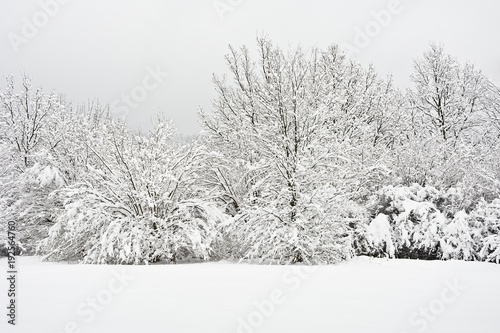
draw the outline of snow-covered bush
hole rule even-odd
[[[393,258],[395,254],[395,250],[390,222],[388,216],[380,212],[371,222],[368,227],[366,231],[366,238],[370,246],[374,249],[371,254],[375,256],[381,256],[382,254],[386,254],[390,257]]]
[[[387,217],[390,220],[392,241],[394,249],[388,253],[391,256],[400,257],[428,259],[436,258],[438,254],[439,236],[439,232],[446,220],[444,216],[437,210],[433,204],[426,202],[419,202],[408,199],[397,203],[396,206],[397,212]]]
[[[430,186],[422,187],[416,183],[409,187],[401,186],[395,187],[391,186],[385,187],[375,196],[371,209],[373,214],[377,216],[371,223],[367,233],[367,237],[373,245],[372,252],[376,254],[385,253],[390,256],[409,258],[432,259],[446,259],[451,258],[473,260],[477,258],[475,243],[472,237],[472,230],[469,224],[467,214],[463,212],[456,212],[460,205],[461,196],[460,191],[453,189],[443,193]],[[388,232],[388,223],[390,227]]]
[[[455,216],[443,229],[443,235],[440,241],[440,246],[442,254],[442,259],[451,259],[474,260],[478,259],[476,242],[473,238],[473,229],[471,226],[469,219],[469,215],[463,211],[459,211]]]
[[[90,141],[89,149],[94,157],[88,159],[87,172],[81,181],[59,191],[57,195],[64,199],[64,210],[57,216],[55,224],[38,250],[48,259],[59,260],[78,260],[88,263],[123,263],[135,264],[167,260],[174,261],[188,257],[207,259],[211,256],[211,246],[216,234],[216,226],[226,218],[214,205],[202,201],[203,191],[198,185],[200,176],[204,169],[205,152],[195,143],[189,146],[177,145],[171,141],[173,131],[169,123],[160,119],[148,137],[128,130],[123,122],[107,121],[101,125],[100,134]]]
[[[400,258],[482,260],[500,263],[500,198],[488,203],[484,199],[471,211],[460,210],[462,206],[464,196],[460,190],[452,188],[443,193],[430,186],[423,187],[414,183],[411,187],[400,186],[396,187],[388,186],[379,191],[374,198],[370,208],[374,218],[367,228],[365,236],[370,246],[368,254],[379,256],[384,255]]]
[[[470,220],[476,231],[474,237],[480,249],[480,256],[482,260],[493,262],[500,263],[500,199],[496,199],[490,203],[483,201],[481,201],[475,210],[470,215]]]
[[[162,218],[149,214],[138,216],[131,215],[127,208],[104,197],[98,191],[83,187],[65,189],[67,199],[64,212],[57,217],[56,224],[49,230],[49,237],[42,242],[41,250],[49,260],[77,260],[84,263],[103,264],[143,264],[162,260],[175,261],[190,258],[207,259],[211,257],[211,246],[216,234],[216,224],[221,223],[225,217],[215,206],[196,200],[179,202],[169,216]]]

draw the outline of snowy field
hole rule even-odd
[[[48,333],[79,332],[83,333],[122,332],[201,332],[278,332],[283,333],[302,332],[371,332],[397,333],[428,332],[500,332],[500,265],[479,262],[441,261],[387,260],[361,257],[338,265],[316,267],[300,266],[277,266],[238,264],[227,262],[171,265],[133,266],[105,266],[42,262],[36,257],[17,258],[18,276],[18,324],[15,328],[5,322],[6,279],[1,280],[3,317],[0,332]],[[4,257],[0,262],[5,271],[7,263]]]

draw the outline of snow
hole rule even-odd
[[[391,236],[391,228],[388,216],[382,213],[377,215],[375,219],[371,222],[368,228],[368,236],[372,244],[376,245],[376,246],[385,244],[387,250],[390,257],[394,257],[395,252],[395,248]]]
[[[190,333],[229,332],[312,332],[373,333],[380,332],[409,333],[422,331],[429,332],[500,332],[500,288],[500,265],[482,262],[397,260],[359,257],[342,264],[323,266],[275,266],[225,262],[139,266],[81,265],[42,262],[36,257],[18,257],[17,262],[18,270],[18,326],[7,325],[5,317],[0,325],[0,332],[50,333],[75,332],[85,333],[160,332]],[[6,279],[0,279],[2,304],[6,304]],[[0,262],[0,266],[5,268],[7,263],[4,257]],[[93,298],[99,311],[92,309]]]

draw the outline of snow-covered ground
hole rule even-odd
[[[282,333],[303,332],[373,333],[452,332],[500,332],[500,265],[478,262],[393,260],[358,258],[346,263],[322,267],[237,264],[228,262],[173,265],[119,266],[78,265],[62,263],[45,263],[34,257],[17,258],[18,276],[18,324],[14,327],[6,324],[7,282],[4,277],[0,283],[3,313],[0,332],[50,333],[83,332],[145,332],[204,332],[278,332]],[[0,260],[0,267],[7,271],[6,258]]]

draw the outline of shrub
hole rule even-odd
[[[492,262],[500,263],[500,199],[496,199],[490,203],[485,202],[484,200],[480,202],[475,210],[470,215],[471,222],[476,230],[474,237],[478,246],[481,259]]]
[[[373,198],[370,209],[374,218],[369,226],[366,236],[370,242],[371,248],[370,254],[378,256],[382,254],[398,258],[429,259],[452,259],[477,260],[481,257],[491,260],[497,260],[498,253],[498,218],[500,214],[495,205],[496,201],[489,205],[483,202],[470,216],[463,210],[458,210],[462,207],[463,197],[461,191],[453,188],[444,193],[430,186],[422,187],[416,183],[409,187],[401,186],[395,187],[391,186],[385,187]]]

